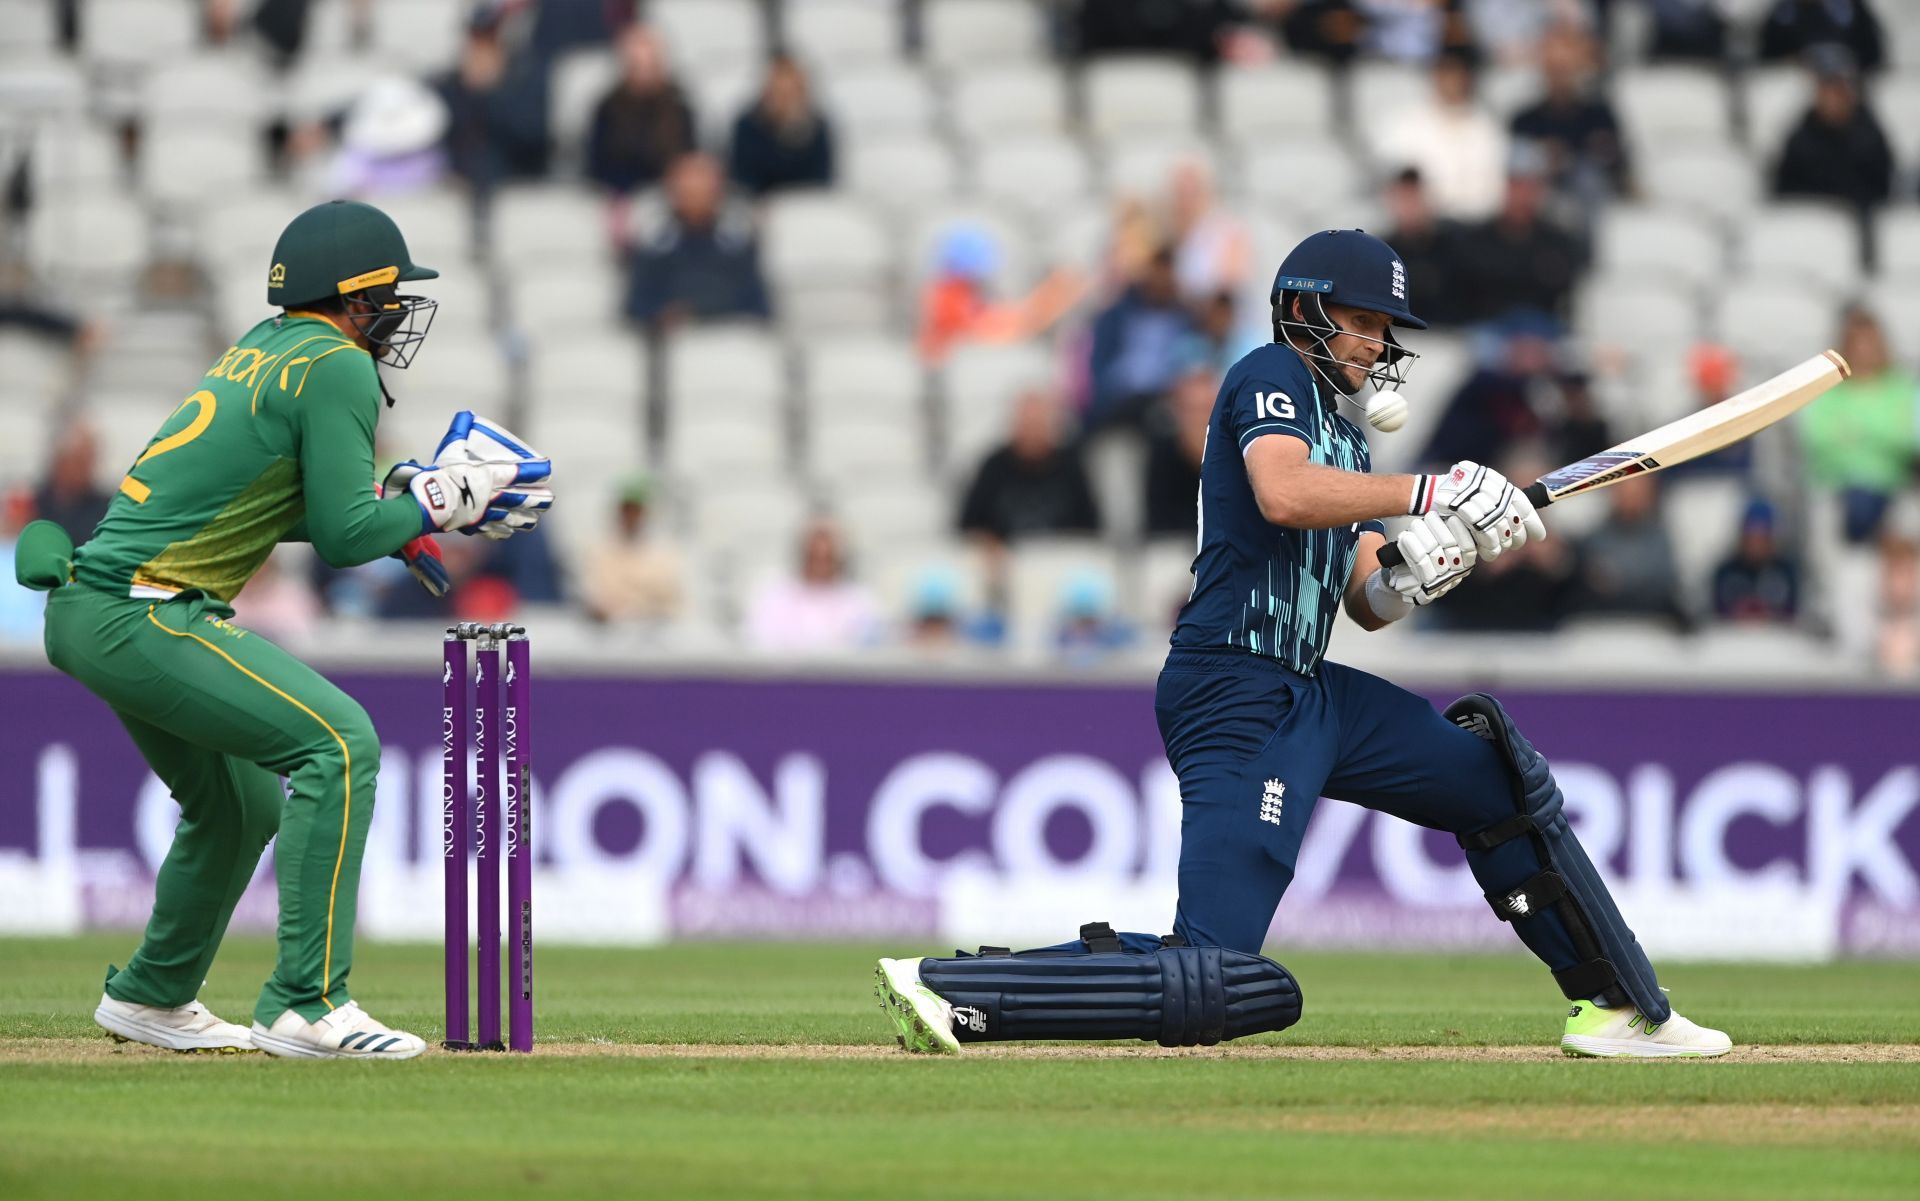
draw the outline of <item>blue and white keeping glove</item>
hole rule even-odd
[[[495,541],[536,527],[540,516],[552,505],[551,462],[500,426],[464,410],[455,417],[430,466],[411,461],[395,466],[384,483],[389,494],[405,486],[422,508],[424,529],[477,533]]]

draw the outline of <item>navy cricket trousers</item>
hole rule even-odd
[[[1494,745],[1451,724],[1423,698],[1367,673],[1323,660],[1314,676],[1301,675],[1272,660],[1243,651],[1172,651],[1157,683],[1155,707],[1168,758],[1179,779],[1183,808],[1176,932],[1192,945],[1217,945],[1257,954],[1289,883],[1309,820],[1320,796],[1349,801],[1426,827],[1458,834],[1482,830],[1517,813],[1515,780]],[[1530,839],[1520,838],[1466,856],[1483,893],[1505,893],[1545,867]],[[1515,927],[1536,955],[1557,972],[1580,963],[1572,938],[1556,912]],[[1284,787],[1276,798],[1267,783],[1276,780]]]

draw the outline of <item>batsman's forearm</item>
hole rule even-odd
[[[1258,473],[1254,476],[1256,497],[1263,515],[1272,523],[1299,529],[1323,529],[1407,514],[1418,477],[1398,474],[1373,475],[1302,461],[1264,480]]]

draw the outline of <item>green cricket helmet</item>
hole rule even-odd
[[[378,360],[401,369],[407,367],[429,328],[437,302],[427,297],[399,294],[396,284],[438,278],[438,271],[413,263],[398,225],[385,213],[366,203],[337,199],[309,208],[288,224],[276,243],[267,289],[269,303],[286,310],[338,299],[346,299],[346,315],[378,350]]]

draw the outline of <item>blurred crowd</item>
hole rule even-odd
[[[1247,0],[1034,0],[1062,73],[1111,56],[1167,56],[1214,75],[1299,61],[1345,74],[1382,62],[1420,69],[1426,85],[1396,108],[1343,115],[1370,168],[1350,222],[1376,226],[1407,262],[1413,306],[1460,355],[1454,373],[1410,378],[1426,414],[1387,461],[1404,470],[1483,460],[1522,480],[1638,433],[1618,395],[1641,380],[1581,324],[1580,289],[1601,267],[1600,231],[1612,209],[1647,197],[1646,157],[1617,110],[1616,61],[1700,64],[1727,75],[1771,64],[1805,72],[1810,99],[1763,156],[1773,198],[1830,203],[1860,225],[1860,278],[1875,270],[1880,214],[1914,205],[1920,122],[1875,111],[1873,81],[1920,64],[1897,61],[1884,19],[1893,0]],[[1115,191],[1094,259],[1009,272],[1010,244],[990,220],[941,224],[916,267],[915,311],[893,319],[931,377],[969,347],[1042,344],[1054,369],[1009,388],[1003,436],[937,486],[967,555],[917,572],[890,595],[868,577],[831,505],[807,515],[791,545],[766,546],[724,623],[741,644],[783,655],[900,644],[933,653],[1009,642],[1008,563],[1028,543],[1103,537],[1123,549],[1193,541],[1198,463],[1219,378],[1236,358],[1272,336],[1262,296],[1277,259],[1244,206],[1229,203],[1206,156],[1175,160],[1152,186]],[[521,182],[567,179],[600,198],[606,253],[623,271],[618,319],[655,346],[692,327],[734,321],[792,328],[763,262],[762,220],[770,197],[846,186],[846,136],[818,84],[834,67],[791,50],[781,32],[805,0],[756,4],[769,50],[755,88],[735,112],[707,112],[642,0],[501,0],[465,6],[443,71],[387,77],[327,113],[296,114],[263,130],[277,177],[308,194],[385,198],[457,186],[484,215],[490,195]],[[1423,619],[1437,630],[1540,632],[1625,618],[1686,631],[1721,624],[1779,626],[1849,641],[1897,677],[1920,673],[1920,519],[1915,507],[1920,381],[1887,332],[1912,314],[1881,311],[1863,293],[1803,335],[1805,352],[1837,346],[1855,374],[1784,435],[1607,491],[1553,538],[1493,563]],[[570,605],[597,623],[666,629],[706,603],[698,552],[668,520],[680,481],[639,456],[606,493],[563,493],[567,521],[605,525],[568,557],[543,540],[443,540],[458,587],[443,603],[414,590],[397,562],[337,573],[291,553],[257,578],[238,602],[242,621],[291,638],[326,616],[495,619],[530,605]],[[1076,664],[1158,644],[1179,596],[1127,602],[1124,576],[1076,568],[1051,578],[1047,652]],[[38,477],[8,481],[0,545],[32,516],[54,519],[82,541],[104,510],[115,477],[83,415],[59,421]],[[0,326],[68,346],[83,364],[102,338],[98,316],[49,299],[10,244],[0,244]],[[313,6],[304,0],[204,0],[200,30],[206,44],[245,43],[284,67],[301,59]],[[613,63],[577,162],[561,162],[550,127],[557,64],[591,51]],[[1699,336],[1674,349],[1690,407],[1713,404],[1765,375],[1719,339]],[[22,159],[0,193],[13,224],[32,222],[36,203]],[[91,4],[53,0],[61,46],[73,52]],[[913,56],[932,1],[905,0],[901,54]],[[1527,79],[1532,92],[1498,109],[1484,95],[1493,77]],[[0,633],[30,637],[35,614],[9,593]],[[362,24],[403,0],[335,0]],[[127,154],[139,148],[138,112],[122,124]],[[1710,493],[1721,502],[1693,513],[1681,498]],[[1105,464],[1125,470],[1119,503]]]

